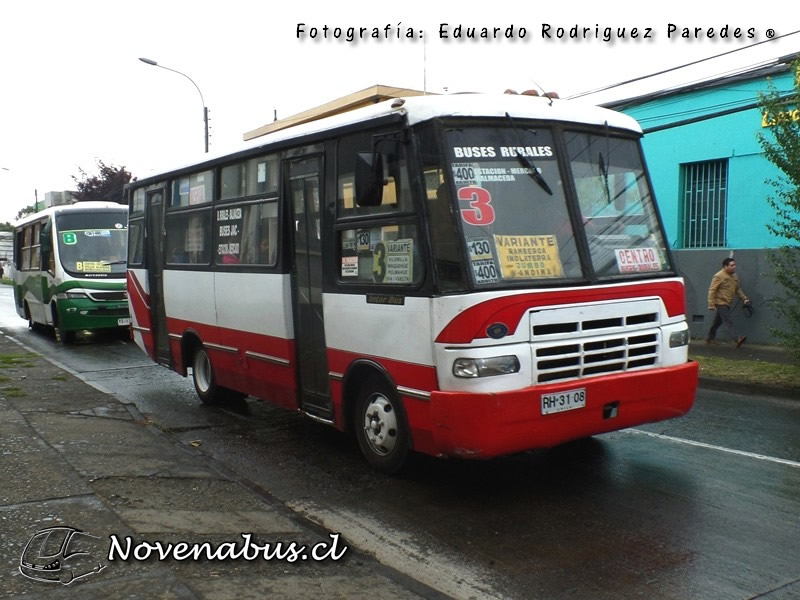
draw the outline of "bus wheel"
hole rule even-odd
[[[409,451],[408,433],[405,419],[400,401],[386,383],[377,379],[370,379],[361,387],[356,404],[354,424],[358,443],[362,453],[370,465],[380,471],[389,474],[395,473],[401,469],[405,462]]]
[[[29,307],[28,303],[25,301],[24,308],[24,314],[27,319],[28,323],[28,328],[33,331],[36,331],[38,328],[38,324],[33,321]]]
[[[58,335],[60,340],[63,344],[68,345],[74,344],[76,337],[76,332],[64,330],[60,325],[57,328]]]
[[[216,404],[222,402],[222,388],[218,387],[216,383],[216,379],[210,359],[207,352],[204,347],[200,346],[194,353],[192,361],[192,369],[193,381],[196,392],[201,401],[206,404]]]

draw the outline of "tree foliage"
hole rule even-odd
[[[102,160],[97,159],[98,175],[90,175],[80,167],[80,178],[73,176],[78,189],[72,194],[77,202],[90,201],[100,201],[124,203],[123,190],[124,186],[132,180],[132,174],[126,170],[124,166],[120,167],[105,164]]]
[[[794,75],[793,90],[789,93],[780,93],[771,81],[766,93],[760,95],[760,105],[766,122],[770,126],[758,135],[758,140],[768,160],[780,170],[781,174],[777,179],[767,180],[773,193],[766,199],[775,212],[774,221],[768,225],[768,231],[782,239],[781,245],[769,255],[775,278],[783,289],[783,295],[774,306],[786,326],[773,332],[781,339],[796,359],[800,360],[800,61],[791,64]]]
[[[37,212],[36,204],[32,204],[23,208],[19,210],[15,218],[17,221],[30,214]]]

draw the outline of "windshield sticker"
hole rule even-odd
[[[660,254],[656,248],[640,248],[636,249],[616,249],[615,252],[617,264],[620,273],[629,273],[661,271],[661,263]]]
[[[555,235],[525,235],[521,236],[507,235],[494,235],[495,245],[498,252],[502,276],[506,279],[531,278],[546,278],[563,277],[563,269],[559,254],[557,240]]]
[[[409,283],[413,280],[413,239],[403,239],[401,240],[389,241],[385,242],[386,251],[385,264],[385,275],[383,279],[383,283],[400,283],[404,284]]]
[[[458,200],[469,202],[470,209],[461,209],[460,212],[463,220],[470,225],[477,226],[488,226],[495,222],[495,214],[494,209],[491,205],[492,198],[490,192],[483,188],[471,186],[461,188],[457,191]]]
[[[358,256],[343,256],[341,260],[341,275],[344,279],[344,277],[358,277]]]
[[[106,262],[99,262],[81,261],[76,262],[76,271],[84,272],[103,273],[111,273],[111,264]]]
[[[467,241],[467,245],[469,252],[471,261],[490,259],[493,259],[493,255],[491,249],[491,243],[489,238],[483,237],[476,238],[469,238]]]
[[[512,173],[513,169],[499,167],[483,168],[477,163],[453,163],[452,166],[454,180],[457,186],[480,186],[484,183],[491,182],[515,181],[516,179]]]
[[[493,260],[478,260],[471,263],[475,281],[480,284],[491,283],[495,283],[499,281],[497,268]]]
[[[111,237],[111,234],[110,230],[84,230],[83,235],[87,237]]]
[[[77,244],[78,239],[74,231],[62,232],[62,240],[65,245],[73,245]]]
[[[373,245],[371,238],[371,230],[367,229],[358,230],[356,234],[357,244],[357,252],[366,252],[370,251]]]
[[[201,204],[206,202],[205,191],[205,185],[198,185],[190,188],[189,193],[189,205]],[[200,176],[197,178],[198,182],[202,181],[202,177]]]

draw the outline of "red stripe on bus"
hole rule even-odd
[[[145,293],[135,273],[129,270],[127,273],[127,288],[130,306],[133,311],[133,317],[135,317],[135,325],[145,329],[148,331],[138,331],[142,337],[146,353],[154,360],[156,359],[149,304],[150,299],[149,295]]]
[[[396,360],[384,357],[367,355],[328,347],[327,353],[329,365],[329,371],[344,375],[355,360],[366,360],[371,361],[383,367],[397,385],[415,389],[421,391],[430,391],[438,389],[438,383],[436,375],[436,370],[433,366]]]
[[[555,306],[580,303],[591,303],[609,300],[641,298],[659,296],[663,301],[669,316],[673,317],[685,314],[685,296],[683,284],[677,281],[666,281],[608,287],[604,288],[532,292],[518,295],[506,296],[491,299],[466,309],[460,313],[446,325],[434,342],[450,344],[466,344],[474,340],[488,337],[487,328],[494,323],[504,323],[512,334],[516,331],[524,314],[530,309],[542,306]]]
[[[183,337],[188,331],[194,333],[205,346],[213,366],[218,384],[291,409],[297,409],[295,345],[294,340],[180,319],[168,316],[167,323],[170,334]],[[184,357],[180,339],[170,338],[173,369],[185,374],[191,357]],[[271,357],[287,363],[279,365],[264,358]],[[246,352],[255,352],[266,357],[247,356]],[[226,349],[215,348],[214,345],[222,346]]]
[[[135,291],[144,304],[147,311],[150,309],[150,296],[145,292],[136,275],[133,271],[129,270],[127,273],[127,287],[130,295],[130,291]]]

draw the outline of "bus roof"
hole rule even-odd
[[[75,212],[86,211],[88,212],[101,211],[105,209],[119,210],[127,212],[128,209],[126,205],[114,202],[89,201],[79,202],[71,204],[53,206],[32,214],[27,215],[13,224],[15,228],[38,220],[50,215],[68,212]]]
[[[290,138],[321,132],[356,123],[370,120],[394,113],[405,114],[410,125],[436,118],[449,117],[505,117],[506,112],[516,119],[552,120],[595,125],[607,125],[641,133],[641,128],[635,120],[627,115],[607,109],[578,102],[535,96],[508,94],[457,94],[419,96],[390,99],[372,105],[302,124],[253,139],[257,146]]]
[[[209,164],[227,156],[251,151],[277,143],[314,135],[360,123],[365,123],[394,114],[405,117],[410,126],[437,118],[465,117],[503,118],[508,114],[515,120],[527,119],[602,126],[627,130],[641,135],[642,131],[636,120],[625,114],[577,101],[553,99],[547,97],[512,94],[466,94],[416,96],[390,99],[368,106],[310,121],[250,139],[237,149],[219,153],[192,164],[186,164],[142,178],[135,185],[152,182],[174,171],[182,171],[194,166]]]

